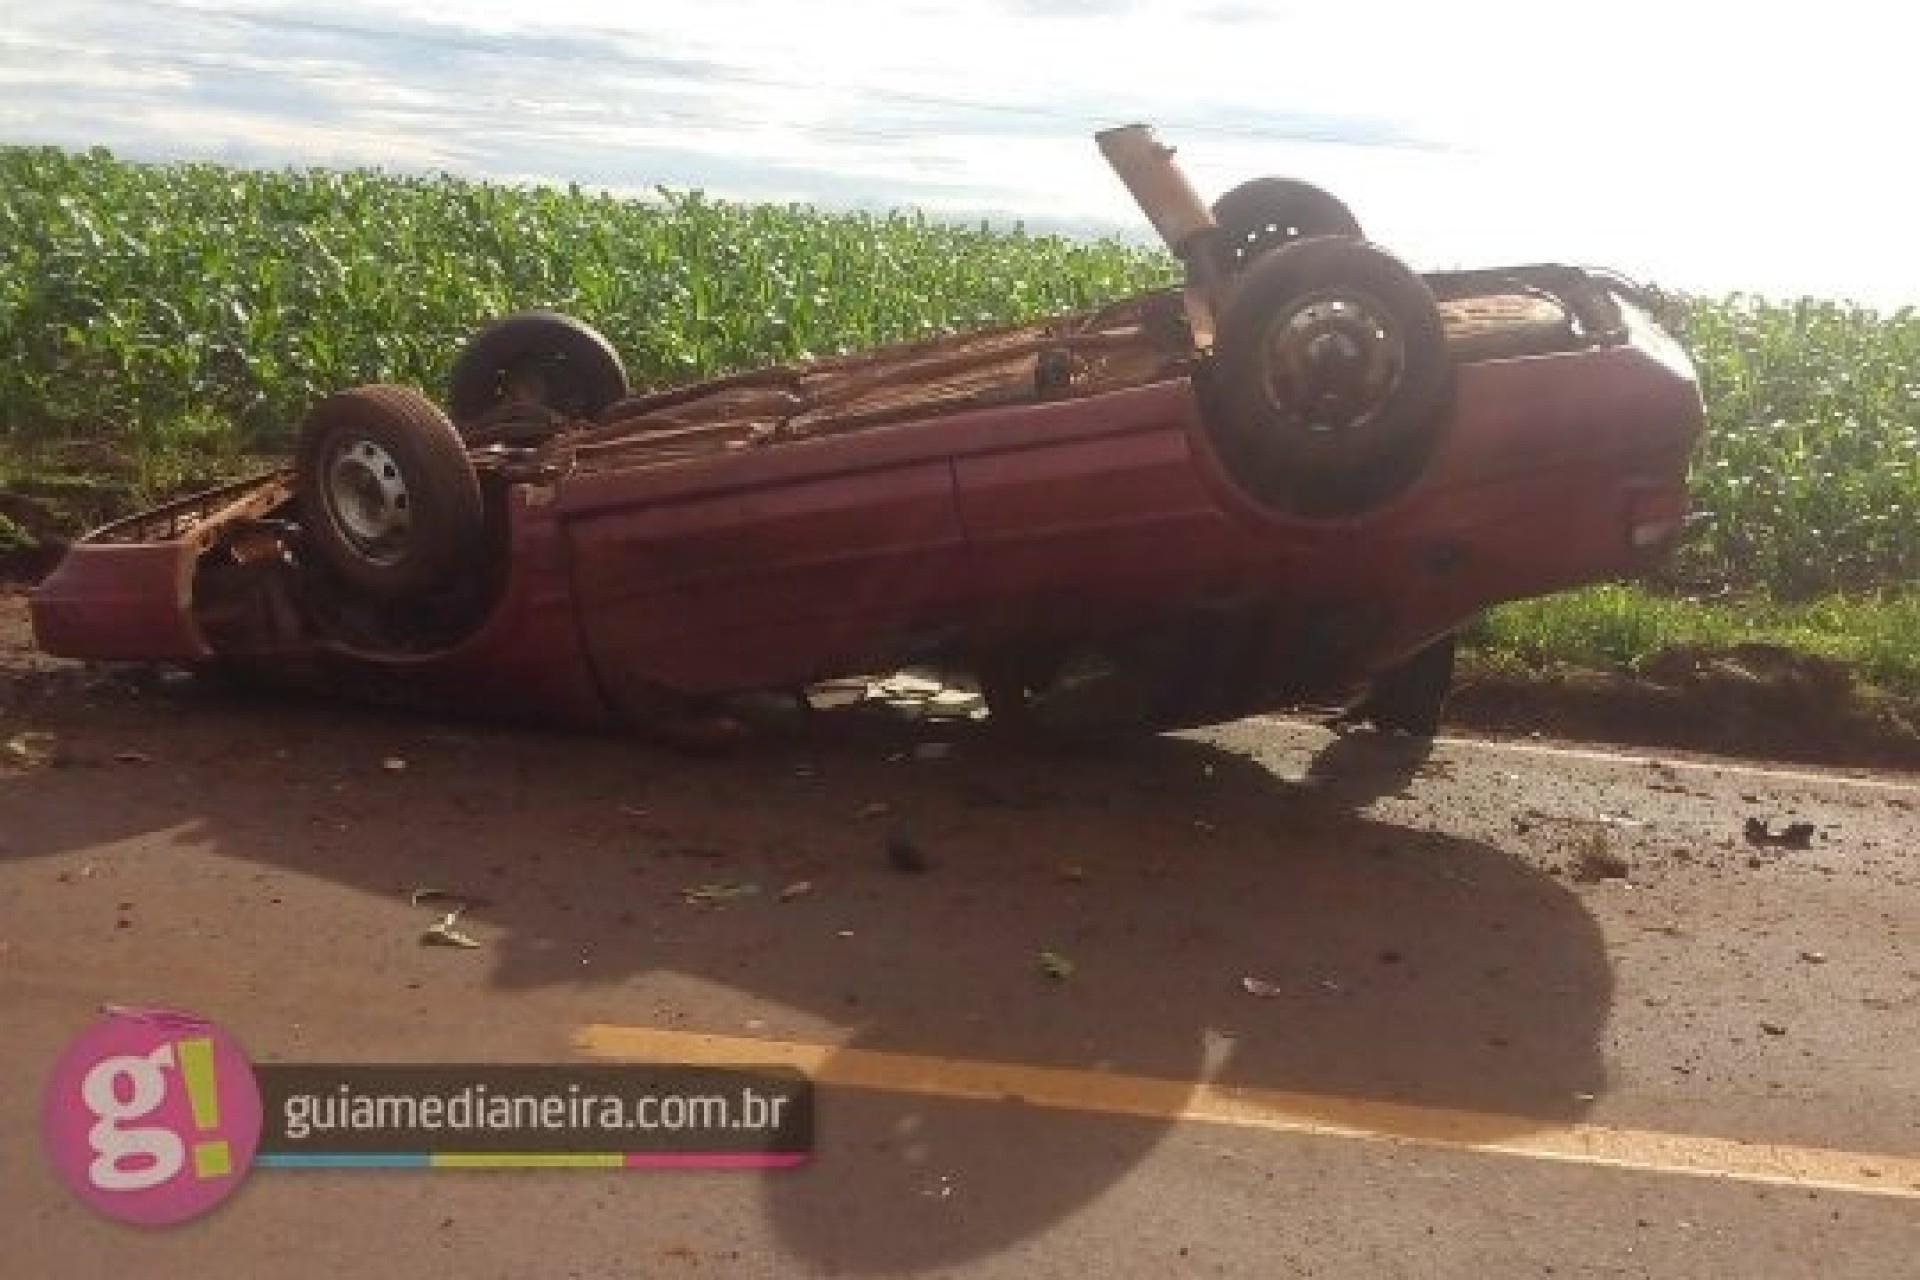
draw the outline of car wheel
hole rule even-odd
[[[1375,677],[1367,694],[1352,718],[1367,720],[1382,732],[1397,732],[1420,738],[1431,738],[1438,733],[1446,699],[1451,689],[1457,651],[1457,637],[1450,633]]]
[[[583,322],[555,312],[538,310],[513,314],[490,323],[473,335],[455,360],[449,379],[449,404],[453,418],[464,427],[487,419],[492,412],[507,404],[523,404],[573,418],[591,418],[628,394],[627,376],[617,351],[603,335]]]
[[[441,411],[417,391],[401,386],[367,386],[337,394],[316,405],[302,424],[296,461],[297,499],[305,535],[318,556],[350,585],[380,600],[397,600],[450,586],[467,567],[481,541],[483,505],[478,481],[459,434]]]
[[[1273,177],[1248,181],[1224,194],[1213,206],[1213,215],[1218,227],[1222,269],[1229,274],[1240,270],[1265,253],[1298,240],[1326,236],[1363,237],[1360,224],[1343,202],[1321,188],[1297,180]]]
[[[1276,510],[1309,519],[1357,516],[1387,502],[1417,478],[1435,443],[1453,389],[1453,366],[1437,304],[1423,280],[1395,257],[1370,244],[1340,236],[1296,241],[1263,256],[1242,274],[1223,310],[1209,382],[1213,423],[1223,458],[1255,497]]]

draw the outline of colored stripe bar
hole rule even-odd
[[[429,1166],[430,1157],[424,1153],[258,1153],[252,1163],[255,1168],[424,1168]]]
[[[679,1153],[642,1152],[626,1154],[623,1166],[631,1169],[654,1168],[698,1169],[758,1169],[798,1167],[810,1159],[807,1153],[754,1152],[746,1153]]]
[[[428,1159],[430,1166],[437,1168],[621,1168],[623,1157],[618,1153],[503,1153],[431,1153]]]
[[[302,1169],[389,1168],[515,1169],[544,1168],[624,1169],[695,1169],[718,1170],[788,1168],[804,1164],[810,1158],[804,1153],[755,1152],[739,1153],[678,1153],[656,1152],[607,1153],[546,1153],[502,1152],[498,1153],[264,1153],[256,1155],[253,1167]]]

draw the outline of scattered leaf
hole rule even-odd
[[[49,732],[29,731],[12,736],[4,745],[4,754],[10,762],[23,767],[32,767],[45,762],[56,736]]]
[[[717,907],[729,902],[757,895],[760,891],[760,885],[752,882],[717,882],[694,886],[690,886],[682,890],[682,900],[689,905],[708,907]]]
[[[464,949],[474,949],[480,946],[479,942],[457,926],[462,910],[454,910],[445,914],[423,932],[420,939],[422,945],[446,946]]]
[[[1055,981],[1065,981],[1075,974],[1075,965],[1069,958],[1053,950],[1041,950],[1038,956],[1039,969],[1044,976]]]

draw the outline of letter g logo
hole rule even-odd
[[[175,1065],[173,1045],[162,1045],[144,1057],[120,1056],[98,1061],[82,1080],[83,1102],[98,1119],[88,1132],[88,1141],[95,1155],[87,1173],[93,1186],[104,1191],[139,1191],[164,1184],[180,1172],[184,1164],[185,1144],[172,1130],[157,1126],[123,1127],[126,1122],[140,1120],[153,1114],[166,1099],[168,1083],[166,1071]]]
[[[70,1044],[49,1078],[43,1100],[43,1135],[55,1170],[76,1196],[106,1216],[143,1225],[170,1225],[208,1212],[236,1189],[252,1161],[262,1125],[261,1101],[251,1067],[238,1047],[216,1027],[191,1015],[155,1010],[109,1009],[109,1017],[86,1030]]]

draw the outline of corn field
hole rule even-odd
[[[283,450],[308,404],[335,389],[367,381],[408,381],[437,389],[463,338],[487,318],[537,305],[577,314],[615,339],[637,384],[657,385],[736,368],[1083,307],[1173,280],[1175,264],[1151,250],[935,222],[915,214],[828,214],[804,207],[734,205],[678,192],[639,202],[581,190],[515,188],[456,179],[329,171],[252,172],[207,165],[148,167],[47,148],[0,148],[0,484],[63,467],[112,471],[157,455],[173,459],[169,480],[199,479],[239,456]],[[1920,577],[1920,314],[1737,298],[1668,300],[1667,318],[1700,367],[1713,425],[1695,470],[1697,500],[1714,521],[1679,563],[1680,577],[1790,595],[1910,584]]]

